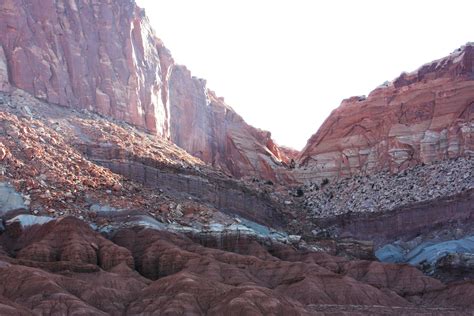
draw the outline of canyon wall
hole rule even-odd
[[[269,132],[261,131],[250,126],[226,104],[209,90],[204,80],[193,77],[186,68],[175,64],[169,52],[155,35],[143,10],[137,7],[134,1],[125,0],[111,1],[56,0],[34,1],[5,0],[0,3],[0,91],[9,91],[14,87],[22,89],[47,102],[80,109],[85,109],[126,122],[150,132],[171,140],[192,154],[238,178],[246,176],[258,177],[274,181],[288,178],[285,174],[287,158],[272,140]],[[281,169],[283,176],[278,176],[276,169]]]
[[[130,1],[73,1],[57,0],[33,1],[5,0],[0,5],[0,82],[4,81],[5,73],[8,72],[8,80],[12,86],[28,91],[35,96],[48,102],[81,109],[86,109],[127,122],[165,137],[169,136],[167,89],[167,77],[173,62],[170,54],[153,32],[142,10]],[[0,83],[0,88],[7,89]]]
[[[288,166],[290,162],[288,157],[273,141],[269,132],[257,129],[247,124],[237,113],[212,91],[206,88],[205,80],[193,77],[188,69],[182,66],[175,66],[170,77],[170,106],[171,122],[170,126],[171,138],[173,142],[193,155],[237,177],[251,176],[273,181],[289,181],[289,175]]]
[[[428,63],[412,73],[404,73],[392,82],[384,84],[370,93],[368,97],[353,97],[344,101],[327,119],[317,133],[312,136],[303,150],[298,160],[300,168],[296,171],[299,179],[308,182],[360,174],[367,174],[386,169],[396,172],[414,165],[459,156],[472,156],[474,152],[474,70],[473,66],[474,56],[474,45],[468,44],[447,57]]]
[[[301,153],[279,147],[272,139],[270,133],[250,126],[221,98],[208,88],[205,80],[194,77],[186,67],[175,64],[169,52],[153,32],[143,11],[132,1],[125,0],[111,1],[55,0],[35,1],[4,0],[0,5],[0,90],[9,92],[14,88],[20,88],[47,102],[80,109],[85,109],[126,122],[170,140],[193,155],[237,178],[252,177],[283,183],[320,181],[324,179],[371,173],[387,169],[395,172],[417,164],[459,156],[471,156],[474,151],[473,129],[474,105],[473,44],[468,44],[445,58],[429,63],[412,73],[405,73],[395,80],[378,87],[367,97],[353,97],[344,101],[330,116],[316,134],[312,136]]]

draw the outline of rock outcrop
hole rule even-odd
[[[5,0],[0,5],[0,87],[4,86],[4,78],[7,71],[10,84],[27,91],[37,97],[52,103],[93,111],[128,122],[164,136],[168,137],[168,121],[167,78],[173,61],[168,51],[154,34],[143,12],[131,1],[93,1],[86,3],[75,1],[29,1]]]
[[[339,108],[333,111],[316,134],[311,137],[299,158],[298,178],[306,182],[317,181],[326,178],[346,177],[356,174],[368,174],[387,169],[396,172],[415,165],[453,157],[474,155],[474,140],[473,136],[474,122],[474,45],[469,43],[449,56],[425,65],[413,73],[404,73],[392,82],[384,84],[370,93],[368,97],[353,97],[343,101]]]
[[[108,1],[94,0],[88,3],[61,0],[31,1],[7,0],[0,3],[0,91],[10,91],[12,86],[22,89],[47,102],[80,109],[85,109],[126,122],[167,139],[171,137],[176,144],[202,160],[239,178],[249,176],[275,181],[289,179],[285,172],[288,159],[273,141],[269,133],[251,127],[207,87],[205,80],[194,78],[186,68],[175,64],[169,52],[155,35],[143,11],[130,0]]]
[[[248,125],[235,111],[213,92],[207,89],[205,81],[191,76],[189,70],[182,66],[175,66],[170,77],[170,90],[171,138],[174,143],[183,148],[193,155],[237,177],[252,176],[274,181],[281,180],[290,180],[287,170],[290,160],[271,139],[271,134]]]
[[[0,46],[0,91],[6,92],[10,90],[10,87],[8,75],[8,68],[5,53],[2,46]]]

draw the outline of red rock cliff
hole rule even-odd
[[[287,170],[283,165],[289,161],[272,140],[269,133],[258,130],[250,126],[220,99],[209,92],[204,80],[195,78],[182,66],[175,65],[169,52],[155,35],[143,11],[130,0],[106,1],[77,1],[55,0],[36,1],[5,0],[0,3],[0,90],[7,91],[13,86],[27,91],[35,96],[48,102],[92,111],[127,122],[172,140],[187,151],[207,162],[221,168],[237,177],[254,176],[275,180],[283,178],[275,169]]]
[[[286,166],[289,162],[286,156],[273,141],[269,132],[259,130],[249,125],[229,106],[224,102],[223,98],[216,97],[215,93],[207,89],[205,80],[192,77],[190,72],[184,66],[175,66],[170,77],[170,106],[171,120],[170,129],[172,142],[205,161],[221,168],[237,177],[250,176],[259,177],[269,180],[276,180],[285,179]]]
[[[2,0],[0,4],[0,89],[7,90],[5,77],[7,73],[11,85],[25,90],[40,98],[52,103],[90,110],[128,122],[164,136],[168,137],[167,78],[172,61],[170,54],[152,31],[144,14],[133,2],[124,0],[112,1],[93,0],[87,1],[48,0],[38,1]]]
[[[324,178],[332,178],[360,173],[369,173],[384,169],[395,171],[417,164],[453,157],[474,155],[474,70],[473,66],[474,56],[474,45],[468,44],[449,56],[424,65],[415,72],[402,74],[399,78],[372,91],[368,97],[353,97],[343,101],[339,108],[333,111],[316,134],[311,137],[299,158],[300,167],[297,171],[298,177],[305,181],[318,181]]]

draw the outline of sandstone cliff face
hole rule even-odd
[[[274,181],[278,180],[289,181],[287,167],[290,160],[286,155],[273,141],[270,133],[255,128],[249,125],[229,106],[224,102],[223,98],[219,98],[207,88],[205,80],[192,77],[190,72],[183,66],[174,66],[170,78],[170,128],[171,138],[174,143],[183,148],[193,155],[237,177],[252,176]]]
[[[185,67],[176,65],[168,51],[154,34],[142,10],[137,7],[133,0],[103,1],[94,0],[90,2],[58,0],[34,1],[5,0],[0,5],[0,91],[9,91],[12,86],[23,89],[48,102],[97,112],[103,115],[125,121],[133,125],[172,140],[178,145],[197,157],[239,178],[246,176],[259,177],[269,180],[286,179],[284,164],[289,161],[272,140],[269,133],[251,127],[227,105],[209,91],[204,80],[193,77]],[[282,169],[282,176],[278,176],[276,169]]]
[[[376,89],[367,97],[353,97],[343,101],[324,123],[317,133],[311,137],[299,158],[300,167],[297,172],[299,178],[307,182],[330,178],[349,176],[360,173],[368,174],[385,169],[395,172],[417,164],[460,156],[472,156],[474,152],[474,70],[473,66],[474,56],[474,45],[468,44],[447,57],[425,65],[413,73],[405,73],[392,82]]]
[[[0,3],[0,90],[7,90],[6,82],[49,102],[72,107],[91,110],[132,124],[163,136],[168,137],[167,78],[173,60],[168,51],[153,33],[143,12],[131,1],[124,0],[112,1],[75,1],[55,0],[35,1],[5,0]]]

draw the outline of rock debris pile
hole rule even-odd
[[[443,197],[455,195],[474,188],[474,159],[467,157],[461,157],[453,159],[441,161],[431,164],[415,166],[399,173],[382,172],[369,176],[356,176],[331,182],[323,181],[317,184],[313,183],[304,186],[304,208],[309,211],[310,217],[325,217],[344,214],[352,212],[376,212],[389,211],[409,204],[431,200]]]
[[[96,214],[104,211],[139,210],[165,222],[178,220],[189,221],[189,217],[197,216],[205,222],[211,218],[215,209],[208,205],[203,205],[185,197],[171,196],[159,188],[151,189],[118,175],[88,159],[86,153],[91,151],[100,152],[105,157],[124,160],[135,157],[175,171],[184,170],[205,176],[216,172],[207,167],[203,162],[159,137],[143,133],[125,123],[120,123],[89,112],[72,110],[44,103],[19,90],[9,93],[0,93],[0,204],[2,212],[22,209],[32,214],[59,217],[70,215],[92,222],[96,221]],[[102,220],[99,226],[108,224]]]
[[[234,222],[233,216],[224,215],[213,202],[212,191],[205,199],[200,188],[204,185],[214,189],[210,182],[222,187],[218,190],[228,205],[241,203],[234,200],[242,190],[250,193],[258,200],[262,195],[278,204],[277,198],[270,194],[273,185],[266,185],[259,182],[233,179],[228,175],[216,170],[172,143],[158,136],[146,133],[123,122],[86,111],[65,108],[43,102],[20,90],[15,90],[10,93],[0,93],[0,184],[3,189],[0,199],[3,211],[20,209],[34,215],[60,217],[71,215],[96,224],[99,228],[108,226],[108,221],[96,216],[105,213],[111,214],[123,211],[149,215],[161,222],[191,226],[198,222],[203,226],[216,221],[230,224]],[[120,165],[127,176],[108,168],[105,163]],[[190,184],[198,194],[193,195],[190,191]],[[19,201],[12,206],[12,196]],[[240,208],[249,208],[250,206],[236,205]]]

